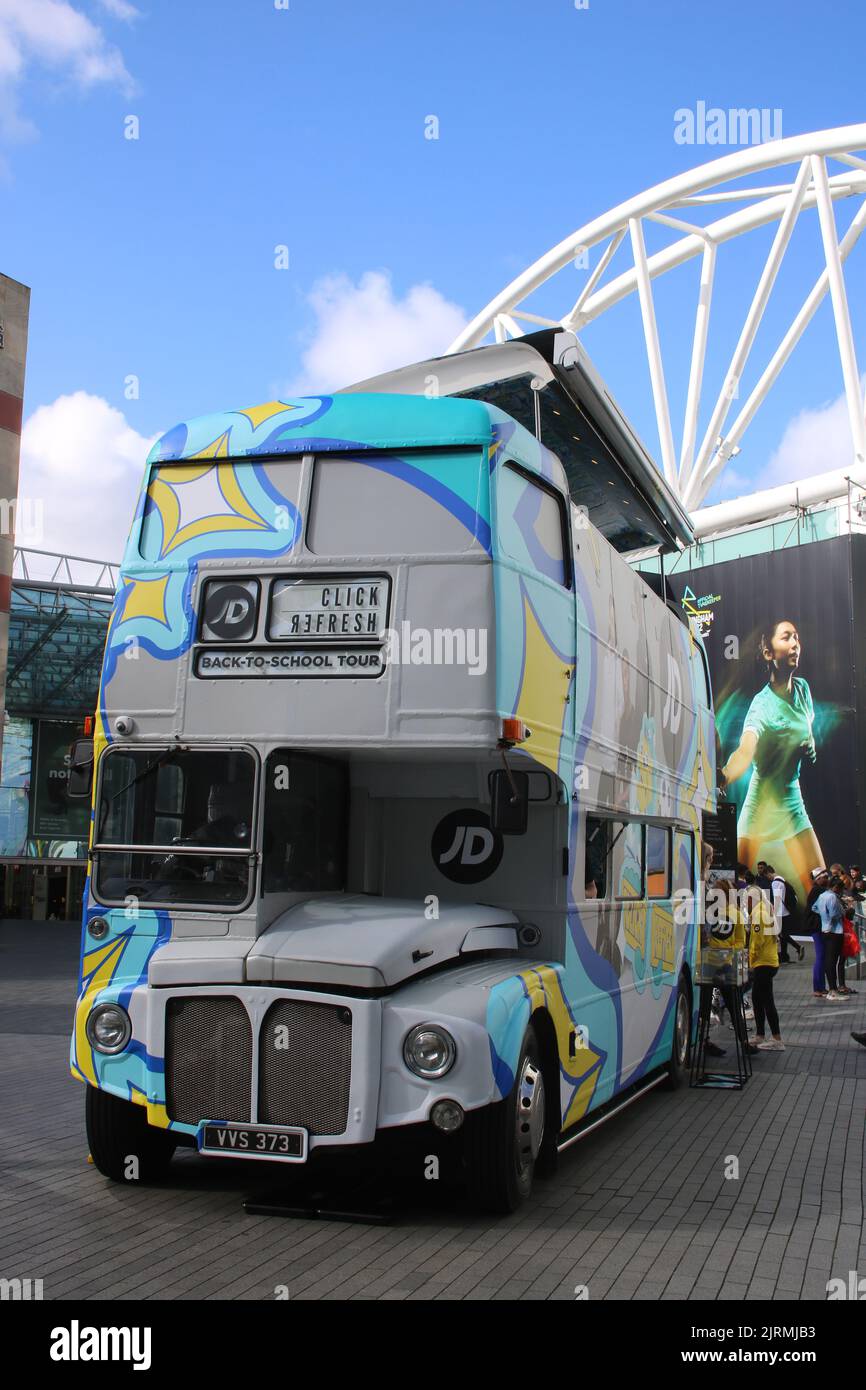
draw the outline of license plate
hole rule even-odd
[[[265,1159],[293,1162],[305,1162],[307,1157],[307,1131],[300,1128],[287,1129],[269,1126],[221,1124],[207,1121],[199,1128],[198,1149],[202,1154]]]

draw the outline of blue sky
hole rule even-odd
[[[116,555],[147,438],[185,416],[264,400],[298,385],[322,390],[446,346],[457,327],[528,263],[581,223],[663,179],[730,150],[677,144],[674,112],[695,105],[781,109],[784,136],[863,120],[862,75],[866,12],[860,3],[732,0],[722,6],[595,0],[579,11],[572,0],[289,0],[288,10],[262,0],[0,0],[0,270],[33,287],[21,487],[71,500],[47,515],[45,543]],[[803,410],[822,411],[842,393],[829,304],[824,304],[716,496],[783,479],[766,471],[789,423]],[[658,445],[637,305],[633,297],[584,333],[585,344],[656,456]],[[729,266],[720,255],[711,365],[729,354],[772,233],[740,238]],[[674,419],[682,416],[697,262],[655,283]],[[753,358],[760,369],[822,266],[815,215],[798,230]],[[97,538],[75,498],[85,466],[103,499],[109,529]],[[856,249],[846,270],[855,318],[866,284]],[[790,473],[821,472],[836,456],[805,459],[792,449]],[[570,290],[551,288],[535,307],[560,316]],[[123,138],[128,115],[139,117],[140,139]],[[439,118],[439,139],[423,138],[428,115]],[[274,268],[277,245],[288,246],[289,269]],[[853,198],[837,210],[842,229],[856,210]],[[129,375],[139,378],[138,400],[124,393]]]

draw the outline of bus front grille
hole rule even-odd
[[[239,999],[227,996],[205,997],[174,997],[167,1002],[165,1053],[167,1110],[170,1119],[195,1126],[203,1119],[243,1122],[251,1121],[252,1034],[248,1013]]]
[[[260,1036],[258,1114],[259,1123],[302,1126],[314,1135],[338,1135],[346,1131],[351,1077],[352,1017],[350,1009],[332,1004],[287,999],[273,1004],[265,1017]]]

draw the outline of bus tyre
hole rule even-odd
[[[546,1102],[540,1050],[535,1033],[530,1025],[524,1037],[512,1092],[502,1101],[467,1115],[465,1154],[469,1191],[474,1202],[485,1209],[502,1213],[514,1211],[531,1192],[536,1162],[545,1138]]]
[[[670,1061],[668,1065],[665,1089],[672,1090],[679,1089],[686,1077],[689,1060],[692,1017],[692,1006],[691,993],[686,975],[681,974],[679,979],[674,1014],[673,1038]]]
[[[165,1177],[176,1143],[169,1134],[148,1125],[145,1106],[123,1100],[101,1089],[88,1085],[86,1089],[86,1127],[90,1154],[97,1169],[105,1176],[115,1181],[154,1183]]]

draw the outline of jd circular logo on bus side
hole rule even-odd
[[[204,617],[206,628],[218,638],[225,641],[248,640],[253,636],[255,619],[255,596],[238,583],[222,583],[210,586],[206,599]]]
[[[485,813],[469,809],[450,812],[440,821],[433,832],[431,850],[434,862],[442,874],[457,884],[475,884],[493,875],[500,863],[504,852],[502,836],[491,828],[489,817]]]

